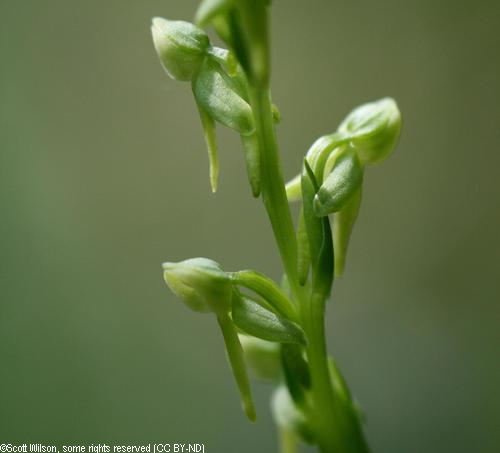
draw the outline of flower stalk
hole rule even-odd
[[[362,419],[336,364],[327,352],[325,330],[325,308],[331,292],[334,276],[342,275],[349,240],[360,206],[364,172],[367,166],[383,161],[391,154],[397,142],[401,125],[401,117],[395,101],[387,98],[355,108],[334,132],[321,137],[307,151],[300,174],[286,185],[282,173],[276,131],[279,113],[270,96],[269,0],[203,0],[196,15],[197,24],[204,27],[212,25],[229,49],[221,49],[211,45],[205,32],[197,26],[186,22],[154,18],[152,30],[154,43],[163,66],[172,79],[190,81],[202,122],[211,165],[210,178],[212,188],[215,193],[219,168],[215,128],[217,123],[240,134],[252,195],[262,198],[271,226],[285,273],[281,287],[261,273],[251,270],[225,272],[217,262],[202,257],[164,265],[166,283],[194,311],[214,313],[224,337],[229,364],[240,392],[243,410],[252,422],[256,417],[246,367],[248,363],[263,378],[275,380],[277,387],[272,402],[273,415],[279,427],[282,453],[296,453],[299,440],[317,446],[322,453],[365,453],[369,450],[362,431]],[[294,225],[289,202],[302,201],[297,230]]]

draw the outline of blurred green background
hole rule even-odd
[[[0,443],[37,443],[62,445],[175,443],[204,442],[207,452],[275,452],[276,438],[268,410],[269,386],[254,383],[260,420],[253,426],[245,422],[225,359],[220,335],[212,317],[193,315],[169,293],[162,280],[160,262],[195,256],[210,256],[229,270],[253,267],[279,279],[279,261],[264,210],[250,195],[238,138],[220,128],[221,174],[219,194],[209,192],[207,159],[197,114],[188,84],[173,82],[163,73],[151,43],[149,25],[151,16],[191,19],[197,3],[193,0],[126,1],[122,0],[0,0],[0,439]],[[398,150],[384,165],[368,169],[362,213],[354,234],[345,277],[336,283],[328,314],[328,341],[368,417],[366,432],[375,453],[500,452],[500,190],[499,177],[500,155],[500,2],[479,0],[355,1],[273,1],[273,96],[284,117],[278,131],[286,176],[293,177],[309,144],[318,136],[332,131],[353,106],[388,95],[396,98],[404,115],[404,129]]]

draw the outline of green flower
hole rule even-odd
[[[357,151],[362,162],[371,164],[380,162],[384,160],[391,154],[394,149],[400,134],[401,124],[401,115],[396,103],[392,98],[384,98],[378,101],[362,105],[351,112],[342,123],[339,127],[339,131],[348,134],[352,144]]]
[[[231,281],[227,274],[221,269],[218,263],[206,258],[193,258],[177,263],[172,263],[168,262],[163,264],[164,274],[164,279],[171,290],[177,296],[193,310],[200,312],[228,313],[231,305],[232,291],[233,287]]]
[[[172,21],[157,17],[152,20],[151,28],[154,45],[163,66],[169,76],[174,79],[184,81],[192,80],[203,62],[210,45],[208,37],[204,31],[191,23],[183,21]]]

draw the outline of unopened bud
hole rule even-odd
[[[209,39],[204,31],[191,23],[183,21],[172,21],[157,17],[153,19],[151,28],[153,40],[158,55],[163,66],[170,77],[177,80],[188,81],[192,79],[199,69],[210,46]]]
[[[392,98],[384,98],[378,101],[362,105],[351,112],[339,127],[339,131],[348,134],[351,142],[358,152],[358,154],[363,163],[375,163],[380,162],[387,158],[394,149],[400,134],[401,124],[401,115],[396,103]]]
[[[218,263],[206,258],[193,258],[177,263],[163,263],[165,281],[174,294],[180,298],[194,311],[204,312],[227,313],[230,307],[233,287],[228,276],[220,267]]]

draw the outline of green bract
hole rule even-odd
[[[230,309],[232,294],[232,285],[228,276],[215,261],[205,258],[193,258],[177,263],[172,263],[168,262],[163,264],[164,274],[165,281],[172,291],[188,305],[192,310],[200,312],[216,312],[214,313],[226,312]]]
[[[204,60],[205,56],[210,44],[208,37],[203,30],[188,22],[167,20],[159,17],[153,19],[151,27],[154,45],[163,66],[171,78],[183,81],[188,81],[192,79],[199,69]]]
[[[360,158],[363,162],[372,164],[382,161],[388,157],[394,149],[400,134],[401,124],[401,115],[395,101],[391,98],[385,98],[378,101],[366,104],[357,108],[350,113],[339,127],[339,131],[349,134],[351,142],[358,152]]]

